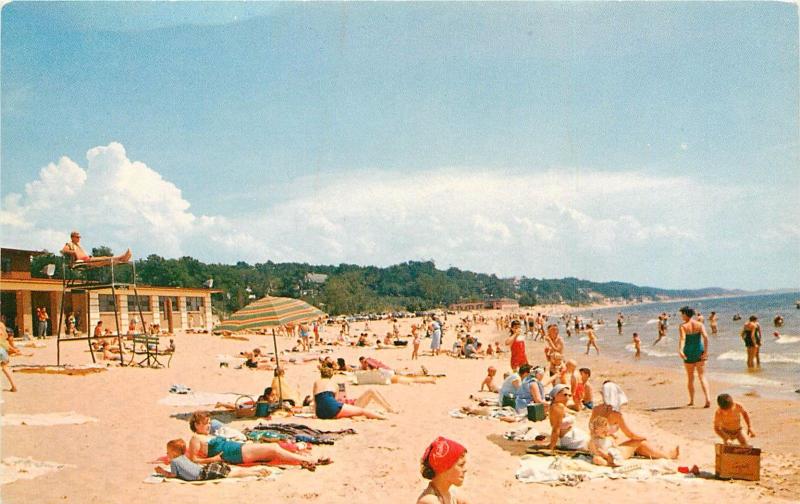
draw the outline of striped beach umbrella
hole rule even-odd
[[[246,306],[233,314],[230,319],[226,320],[213,330],[218,331],[239,331],[278,327],[291,323],[312,320],[325,315],[322,311],[304,301],[290,298],[266,296]]]
[[[325,315],[321,310],[301,300],[290,298],[266,296],[246,306],[233,314],[230,319],[215,328],[215,331],[228,331],[232,332],[253,329],[272,328],[272,334],[275,353],[276,368],[280,369],[280,363],[275,332],[274,328],[291,323],[312,320]],[[279,404],[283,404],[282,385],[282,379],[278,380],[279,388]]]

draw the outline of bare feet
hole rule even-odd
[[[675,460],[676,459],[679,457],[680,453],[679,445],[678,447],[677,445],[670,455],[671,459]]]
[[[332,459],[325,457],[327,458],[319,458],[316,463],[318,465],[329,465],[333,463]]]
[[[15,387],[11,387],[9,390],[9,392],[16,392],[19,390]]]
[[[707,401],[704,406],[704,408],[710,408],[710,404],[711,405],[709,401]]]
[[[316,469],[316,464],[312,462],[308,461],[303,461],[301,463],[300,462],[301,468],[311,471],[309,472],[314,472]]]

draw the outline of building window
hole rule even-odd
[[[178,296],[159,296],[159,310],[162,314],[166,314],[166,310],[165,303],[168,298],[171,302],[172,312],[179,312]]]
[[[5,255],[0,259],[1,265],[1,269],[2,273],[7,273],[11,272],[12,268],[12,262],[11,257]]]
[[[150,296],[145,296],[139,295],[139,304],[142,312],[150,312]],[[136,295],[128,295],[127,297],[128,309],[129,313],[137,313],[139,310],[136,304]]]
[[[99,294],[98,298],[99,300],[99,308],[100,312],[114,312],[115,310],[114,296],[106,294]]]
[[[203,303],[203,297],[186,297],[187,312],[197,312],[202,311]]]

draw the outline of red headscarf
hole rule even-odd
[[[453,467],[465,452],[465,447],[458,443],[440,436],[435,439],[428,447],[423,456],[423,463],[427,460],[428,464],[437,475]]]

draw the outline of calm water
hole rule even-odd
[[[691,306],[706,316],[706,326],[709,337],[709,360],[707,368],[712,377],[723,379],[746,388],[763,387],[767,395],[790,393],[795,398],[800,398],[794,391],[800,388],[800,309],[796,309],[795,304],[800,298],[800,291],[794,293],[681,302],[657,303],[618,308],[572,311],[585,320],[603,318],[606,324],[595,327],[601,352],[613,356],[633,359],[632,332],[638,332],[642,341],[642,362],[683,369],[677,353],[679,317],[676,310],[685,305]],[[745,346],[739,335],[743,325],[751,314],[758,316],[762,328],[761,369],[752,373],[747,371]],[[654,346],[657,335],[656,317],[663,311],[670,315],[667,336]],[[707,319],[711,311],[716,311],[718,316],[718,336],[712,336]],[[578,348],[582,344],[585,351],[585,336],[567,338],[562,329],[568,347]],[[617,334],[616,319],[619,311],[626,317],[622,337]],[[773,318],[779,314],[785,319],[782,328],[773,327]],[[737,312],[743,317],[741,321],[731,320]],[[781,338],[773,338],[774,331],[779,331]]]

